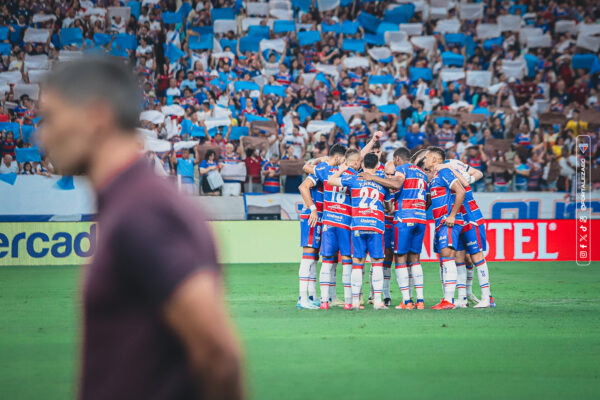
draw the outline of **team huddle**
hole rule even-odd
[[[482,173],[457,160],[445,160],[445,151],[438,147],[430,147],[411,154],[407,148],[398,148],[393,154],[393,159],[384,165],[379,162],[381,149],[378,139],[382,133],[376,132],[372,140],[361,150],[349,149],[340,144],[332,146],[327,157],[310,161],[303,167],[308,176],[299,188],[305,206],[300,218],[302,257],[299,271],[300,291],[297,306],[304,309],[327,309],[331,306],[343,306],[345,310],[364,309],[363,291],[364,269],[367,254],[371,262],[369,303],[377,310],[386,309],[391,306],[390,285],[392,263],[395,263],[395,274],[403,300],[395,309],[425,309],[423,293],[423,272],[420,262],[420,256],[426,230],[427,210],[431,208],[435,224],[434,250],[439,256],[443,298],[440,303],[430,308],[437,310],[468,307],[470,301],[477,308],[487,308],[495,306],[490,290],[488,268],[485,260],[486,240],[483,216],[474,198],[469,185],[482,178]],[[339,300],[336,295],[336,271],[339,258],[342,263],[344,301]],[[474,267],[477,271],[482,299],[477,299],[472,293]],[[323,261],[319,274],[320,300],[317,296],[317,260]]]

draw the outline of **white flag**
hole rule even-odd
[[[600,24],[595,23],[593,24],[580,24],[578,27],[579,33],[580,35],[584,35],[591,36],[600,34]]]
[[[431,53],[433,50],[435,45],[436,39],[434,36],[416,36],[411,38],[411,42],[416,46],[427,50]]]
[[[531,36],[527,37],[527,46],[530,48],[546,48],[551,47],[552,43],[551,35],[547,34],[546,35],[538,36]]]
[[[320,132],[325,133],[329,132],[333,129],[335,128],[335,123],[331,121],[311,120],[308,124],[306,128],[307,132],[311,133],[316,132]]]
[[[597,53],[600,48],[600,38],[595,36],[591,36],[585,35],[580,34],[577,39],[576,46],[590,50],[595,53]]]
[[[281,39],[274,39],[270,40],[268,39],[264,39],[260,41],[260,50],[263,51],[269,49],[273,50],[279,53],[283,53],[285,46],[285,42],[284,40],[280,38]]]
[[[50,70],[45,69],[35,70],[31,69],[27,71],[27,73],[29,78],[29,82],[32,83],[38,83],[38,84],[42,82],[45,76],[49,71]]]
[[[269,12],[269,5],[268,3],[258,2],[248,2],[246,5],[247,14],[252,15],[267,16]]]
[[[465,73],[464,69],[460,68],[443,68],[441,71],[441,79],[446,82],[449,81],[454,81],[458,80],[466,78],[465,77]]]
[[[182,141],[174,143],[173,147],[175,151],[178,151],[184,149],[189,149],[195,147],[199,142],[192,140],[188,140],[190,141]]]
[[[513,15],[503,15],[498,17],[497,21],[501,31],[504,32],[506,31],[519,32],[521,28],[522,20],[521,16]]]
[[[483,3],[461,3],[459,7],[460,7],[460,19],[465,19],[470,20],[479,19],[483,18]]]
[[[482,39],[495,38],[501,36],[501,32],[500,27],[496,24],[480,23],[477,27],[477,38]]]
[[[348,57],[344,59],[344,65],[345,67],[350,69],[362,67],[363,68],[369,68],[370,64],[368,59],[365,57],[361,57],[355,56],[353,57]]]
[[[457,18],[453,18],[451,19],[447,19],[439,20],[437,23],[436,28],[435,30],[440,33],[458,33],[460,28],[460,22]]]
[[[392,53],[389,48],[385,47],[375,47],[368,50],[369,55],[374,59],[378,61],[382,59],[384,59],[388,58],[392,56]]]
[[[48,69],[49,67],[49,63],[48,56],[44,55],[45,54],[35,55],[28,55],[28,53],[25,57],[25,66],[29,69]]]
[[[33,100],[37,100],[39,95],[39,84],[31,84],[17,83],[13,88],[14,97],[19,98],[24,94]]]
[[[335,9],[340,6],[340,0],[318,0],[318,7],[319,11],[327,11]]]
[[[575,21],[571,20],[560,20],[555,22],[555,32],[558,33],[562,33],[569,32],[573,34],[577,34],[578,30]]]
[[[44,43],[48,40],[50,33],[49,29],[28,28],[25,32],[23,39],[24,42],[29,43]]]
[[[165,118],[165,115],[160,112],[156,110],[149,110],[141,112],[140,116],[140,120],[143,121],[147,121],[157,125],[163,123]]]
[[[237,33],[237,25],[236,20],[222,19],[218,19],[213,22],[213,29],[215,33],[226,33],[230,31]]]
[[[166,116],[174,115],[179,117],[185,115],[185,110],[180,106],[176,104],[165,106],[161,107],[161,112]]]
[[[485,88],[489,87],[491,85],[492,77],[492,71],[467,71],[466,77],[466,81],[467,85]]]
[[[399,24],[399,26],[400,31],[402,31],[406,32],[409,36],[420,35],[422,34],[423,29],[423,25],[420,23],[403,23]]]

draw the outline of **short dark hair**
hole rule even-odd
[[[426,149],[429,151],[435,153],[439,155],[443,161],[445,161],[446,155],[445,151],[443,148],[435,146],[431,146]]]
[[[337,143],[332,146],[329,151],[329,156],[341,155],[345,155],[345,154],[347,150],[346,146],[343,145],[339,143]]]
[[[367,153],[369,154],[366,154],[363,161],[364,163],[364,167],[368,169],[372,169],[376,167],[379,161],[379,160],[376,154],[372,153]]]
[[[393,156],[394,160],[396,158],[400,158],[404,160],[410,160],[410,151],[405,147],[400,147],[394,151]]]
[[[415,164],[416,160],[428,150],[423,148],[418,150],[411,156],[410,161],[411,163],[416,165],[419,166],[419,164],[423,164],[421,163]]]
[[[140,103],[140,85],[130,66],[112,56],[96,56],[87,56],[77,60],[59,64],[52,72],[47,75],[41,87],[55,91],[74,104],[84,104],[99,100],[112,108],[117,124],[124,130],[133,130],[139,125]]]

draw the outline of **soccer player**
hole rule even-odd
[[[309,175],[299,187],[304,204],[304,208],[300,216],[301,234],[302,258],[299,270],[299,296],[297,307],[307,309],[318,309],[319,307],[314,303],[316,291],[316,266],[318,259],[318,252],[320,247],[322,224],[323,198],[323,186],[314,175]]]
[[[351,295],[350,286],[351,261],[350,238],[351,208],[350,198],[346,191],[332,186],[327,183],[329,177],[345,159],[346,147],[340,144],[335,144],[331,148],[326,162],[320,162],[315,166],[309,165],[305,166],[305,171],[312,173],[318,182],[322,182],[324,190],[322,224],[320,253],[322,260],[322,264],[319,276],[321,291],[321,300],[320,309],[329,310],[330,287],[332,280],[332,271],[338,251],[342,257],[344,290],[345,296]]]
[[[432,307],[433,310],[454,309],[454,294],[456,289],[457,271],[455,260],[456,252],[459,247],[459,238],[464,220],[461,211],[465,197],[465,189],[449,169],[442,169],[435,173],[434,166],[443,163],[445,159],[445,153],[443,149],[438,147],[429,147],[424,161],[425,169],[431,174],[432,178],[429,185],[430,189],[431,205],[435,222],[434,250],[439,254],[442,267],[444,286],[444,297],[439,304]]]
[[[395,190],[387,188],[390,192],[391,203],[389,208],[385,211],[384,249],[383,272],[384,278],[383,291],[384,303],[387,307],[391,306],[390,282],[391,278],[391,267],[394,260],[394,235],[395,213]],[[388,161],[384,167],[384,175],[386,178],[390,178],[395,175],[395,165],[393,161]]]
[[[361,158],[358,151],[351,149],[346,152],[346,161],[328,180],[328,184],[334,187],[346,187],[351,190],[352,204],[352,260],[353,264],[351,276],[352,290],[352,309],[360,309],[360,292],[362,288],[364,263],[367,253],[370,255],[373,269],[374,309],[387,309],[382,300],[384,247],[383,243],[384,223],[384,202],[389,200],[389,193],[386,188],[376,182],[359,179],[355,171],[360,168]],[[375,154],[369,153],[364,156],[364,169],[366,173],[375,174],[379,160]],[[353,173],[346,173],[346,168]]]
[[[477,269],[478,277],[482,294],[482,299],[475,304],[474,308],[485,308],[496,307],[490,289],[488,269],[484,254],[486,250],[486,236],[483,216],[475,200],[468,180],[458,171],[451,167],[446,163],[436,165],[436,169],[448,168],[452,171],[465,190],[465,201],[461,210],[465,219],[465,223],[460,234],[461,250],[457,252],[456,262],[457,268],[457,279],[458,299],[456,303],[457,307],[462,308],[467,307],[467,298],[468,294],[466,285],[469,280],[465,263],[466,259],[466,254],[469,254],[472,265],[474,264]]]
[[[427,175],[420,167],[410,163],[410,151],[402,146],[394,152],[393,156],[396,167],[394,177],[385,179],[365,173],[361,176],[367,179],[396,190],[395,196],[394,252],[396,256],[396,276],[403,298],[402,303],[396,309],[412,309],[416,307],[411,298],[409,283],[409,266],[412,270],[417,298],[417,309],[424,309],[423,286],[423,274],[420,262],[420,254],[424,238],[426,223],[426,211]]]

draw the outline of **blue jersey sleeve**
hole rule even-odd
[[[343,186],[346,186],[351,188],[355,185],[357,177],[356,175],[345,174],[344,172],[341,177],[341,182]]]
[[[202,168],[207,168],[208,166],[208,162],[206,160],[202,160],[202,161],[199,166]]]
[[[314,175],[319,181],[326,182],[329,176],[329,175],[331,168],[327,163],[323,162],[317,164],[314,171]]]
[[[316,186],[318,182],[318,179],[315,175],[311,174],[310,174],[306,177],[309,179],[313,182],[314,186]]]
[[[401,173],[406,177],[407,173],[407,164],[403,164],[403,165],[398,166],[395,168],[396,172],[400,172]]]
[[[454,174],[450,169],[445,168],[441,170],[440,170],[438,174],[438,175],[447,186],[450,189],[452,185],[457,178],[456,178]]]

